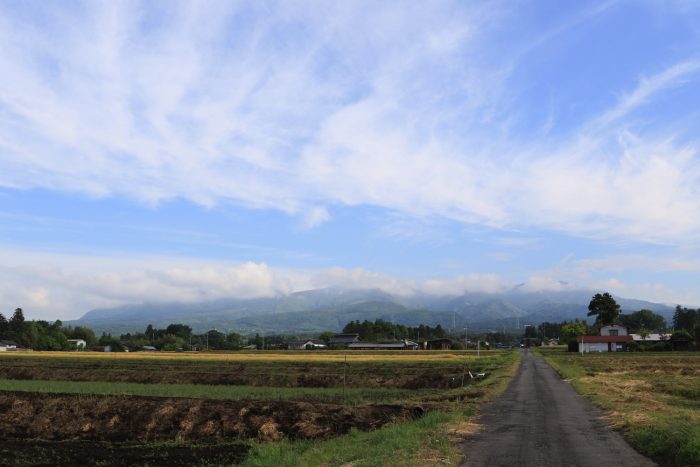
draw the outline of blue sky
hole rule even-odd
[[[459,293],[469,290],[499,291],[523,282],[533,290],[587,287],[672,304],[700,305],[700,152],[700,9],[694,1],[518,2],[54,2],[0,3],[0,292],[0,304],[9,312],[19,305],[33,318],[75,318],[91,308],[154,300],[197,300],[231,296],[266,296],[323,286],[379,287],[395,293]]]

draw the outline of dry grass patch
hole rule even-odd
[[[593,392],[602,398],[609,399],[615,403],[632,404],[643,404],[643,410],[664,410],[665,404],[661,402],[657,399],[659,393],[655,393],[653,385],[648,380],[634,379],[622,379],[617,375],[603,375],[599,374],[595,376],[584,376],[578,380],[589,388]]]
[[[474,417],[470,417],[457,423],[447,426],[446,433],[448,437],[452,442],[461,443],[465,437],[473,435],[481,429],[481,425],[473,422]]]

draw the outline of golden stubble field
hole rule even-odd
[[[278,351],[232,352],[225,353],[215,352],[45,352],[30,352],[18,351],[0,353],[0,360],[4,357],[47,357],[61,359],[79,358],[94,359],[154,360],[170,360],[191,361],[201,360],[242,361],[279,361],[302,362],[333,362],[344,361],[353,362],[376,361],[395,361],[399,362],[412,361],[461,361],[465,359],[477,359],[477,351],[404,351],[400,352],[334,351]],[[501,353],[501,351],[482,351],[479,356],[486,357]]]

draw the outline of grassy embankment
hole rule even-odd
[[[571,381],[576,390],[607,411],[609,423],[623,430],[626,436],[639,451],[665,465],[690,466],[700,465],[700,353],[607,353],[582,355],[558,350],[539,350],[540,354],[565,378]]]
[[[461,457],[456,442],[474,426],[469,422],[479,404],[503,390],[515,372],[519,353],[490,352],[478,359],[473,353],[432,352],[364,353],[347,355],[347,365],[344,372],[347,376],[346,403],[353,404],[388,400],[397,404],[425,404],[430,413],[418,420],[390,425],[372,432],[352,431],[348,434],[323,442],[285,440],[274,443],[248,442],[244,465],[341,465],[349,463],[355,466],[382,465],[415,465],[456,464]],[[345,355],[341,353],[303,353],[200,355],[58,354],[38,354],[0,358],[20,374],[29,374],[34,380],[8,379],[0,382],[0,390],[13,391],[20,390],[91,394],[120,394],[178,397],[235,399],[333,400],[341,395],[339,364],[345,365]],[[243,374],[253,381],[254,387],[232,387],[222,383],[215,385],[171,384],[192,377],[212,376],[212,372],[223,375]],[[467,380],[464,388],[460,387],[460,375],[464,368],[488,373],[484,380]],[[332,386],[327,388],[293,387],[309,377],[331,375],[319,380]],[[428,386],[406,389],[400,385],[417,377]],[[286,387],[265,387],[258,384],[276,380]],[[440,374],[442,386],[430,389],[430,382]],[[40,375],[49,375],[50,382],[35,380]],[[166,450],[188,449],[188,445],[181,444]],[[137,384],[129,382],[141,380],[152,384]],[[119,453],[119,446],[114,445],[115,455]],[[284,378],[276,374],[284,371]]]

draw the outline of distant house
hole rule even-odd
[[[345,334],[337,334],[329,339],[328,345],[332,348],[346,348],[352,343],[360,341],[359,334],[355,333],[347,333]]]
[[[13,341],[7,340],[0,340],[0,351],[12,351],[17,349],[17,343]]]
[[[68,339],[67,342],[74,344],[77,350],[83,350],[85,349],[87,344],[85,340],[81,339]]]
[[[579,351],[586,352],[613,352],[626,350],[628,344],[633,342],[633,337],[628,334],[626,327],[618,325],[601,326],[600,336],[580,336],[577,340],[579,346]]]
[[[288,350],[310,350],[323,349],[327,348],[326,342],[324,340],[316,339],[310,339],[303,341],[290,341],[288,344]]]
[[[104,346],[96,346],[94,349],[95,351],[100,352],[112,352],[112,348],[111,345],[108,345]]]
[[[143,351],[151,351],[149,352],[157,351],[157,348],[153,346],[147,345],[145,345],[141,347],[142,352]]]
[[[353,350],[416,350],[419,348],[419,344],[413,341],[406,339],[401,341],[386,343],[357,342],[348,343],[347,348]]]
[[[242,350],[257,350],[257,345],[255,344],[252,344],[242,347]]]
[[[452,344],[452,340],[447,338],[436,339],[430,340],[426,342],[426,350],[449,350]]]

